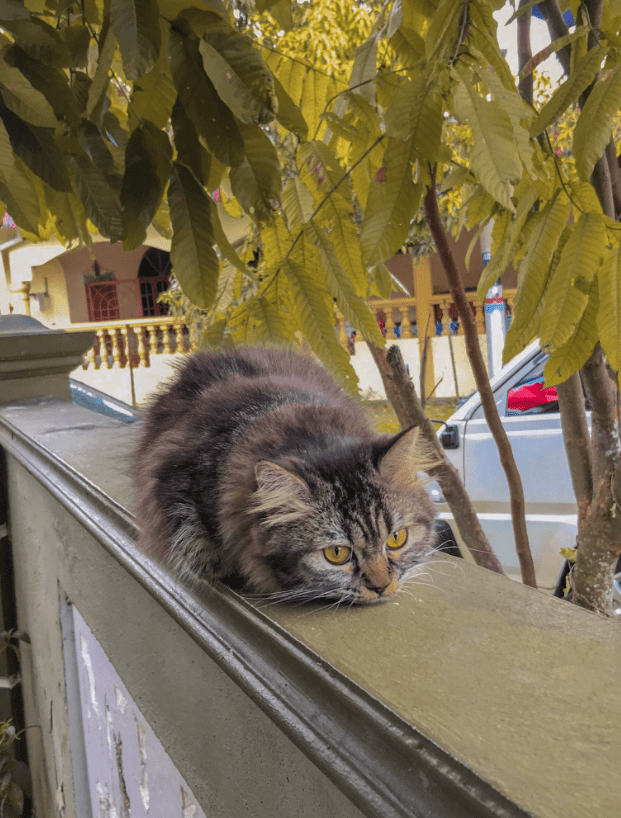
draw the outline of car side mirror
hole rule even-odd
[[[446,425],[440,434],[439,439],[444,449],[455,449],[459,448],[459,431],[457,425]]]

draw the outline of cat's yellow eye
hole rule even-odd
[[[408,537],[408,530],[404,528],[399,530],[392,533],[386,542],[386,547],[390,549],[398,549],[404,546],[407,541]]]
[[[323,553],[328,562],[337,565],[341,565],[349,561],[352,551],[349,547],[343,546],[335,546],[331,547],[323,548]]]

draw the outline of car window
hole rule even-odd
[[[517,416],[559,412],[558,400],[556,387],[545,387],[543,373],[548,356],[546,353],[541,353],[535,360],[533,368],[516,384],[507,392],[506,416]]]

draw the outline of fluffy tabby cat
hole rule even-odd
[[[170,563],[177,574],[186,580],[221,581],[275,599],[303,601],[326,599],[346,603],[373,603],[396,595],[406,576],[433,550],[435,510],[416,475],[424,465],[415,429],[395,437],[374,432],[354,399],[347,396],[320,365],[308,357],[286,350],[241,348],[234,351],[195,353],[180,372],[176,381],[150,408],[135,459],[136,508],[142,550]]]

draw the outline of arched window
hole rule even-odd
[[[166,251],[155,248],[149,248],[144,255],[138,270],[138,277],[140,281],[140,293],[142,313],[143,317],[168,315],[169,311],[169,306],[157,303],[157,295],[168,290],[170,283],[170,254]]]

